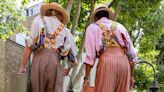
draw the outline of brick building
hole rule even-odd
[[[1,40],[0,41],[0,54],[1,52],[0,59],[0,77],[1,81],[0,82],[0,92],[9,92],[10,84],[10,77],[12,73],[14,73],[19,70],[20,65],[24,47],[25,45],[24,39],[26,35],[21,33],[17,34],[12,36],[5,42]],[[31,25],[33,20],[40,12],[40,6],[41,6],[43,2],[41,1],[37,1],[39,2],[34,3],[29,6],[26,7],[23,13],[24,16],[26,16],[26,20],[21,23],[27,28],[25,29],[30,30]]]

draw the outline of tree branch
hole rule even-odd
[[[161,51],[157,57],[157,62],[159,65],[164,58],[164,51]]]
[[[81,6],[81,0],[77,0],[76,5],[77,6],[76,9],[76,13],[73,19],[73,22],[71,32],[73,36],[76,30],[77,25],[78,27],[78,21],[80,16]]]
[[[81,58],[82,53],[84,48],[85,40],[86,29],[88,26],[90,22],[90,15],[88,18],[87,24],[86,22],[86,26],[84,30],[82,40],[79,47],[79,51],[77,56],[77,60],[80,60]],[[90,14],[93,12],[94,8],[94,0],[91,0],[91,7]]]
[[[138,30],[137,36],[134,38],[133,43],[135,46],[136,41],[140,35],[141,31],[142,30]]]
[[[67,6],[66,9],[68,12],[69,14],[71,12],[73,3],[73,0],[68,0]]]
[[[118,3],[115,11],[113,15],[113,20],[116,20],[118,16],[122,9],[122,6],[119,4]]]

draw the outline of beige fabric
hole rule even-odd
[[[103,10],[108,12],[109,14],[109,19],[113,19],[113,12],[110,10],[109,10],[107,5],[103,4],[98,4],[100,5],[97,5],[94,9],[93,13],[91,14],[90,19],[91,22],[95,22],[95,17],[96,13],[100,12],[98,11],[103,11]]]
[[[67,37],[65,44],[64,44],[66,48],[65,50],[67,50],[71,48],[72,51],[75,57],[77,55],[77,51],[74,38],[72,34],[71,34],[69,29],[65,27],[64,28],[59,34],[55,40],[55,47],[57,48],[62,45],[65,37]],[[26,39],[26,43],[28,47],[31,47],[33,45],[33,41],[37,38],[39,39],[39,36],[40,32],[39,32],[42,28],[46,28],[45,27],[42,20],[40,16],[37,16],[34,20],[32,25],[30,34]],[[45,19],[48,30],[47,29],[48,34],[53,34],[61,23],[55,16],[51,17],[44,17],[44,19]]]
[[[44,49],[40,51],[34,53],[33,61],[32,61],[30,77],[31,83],[31,92],[63,92],[62,85],[62,79],[60,61],[61,60],[58,55],[58,53],[52,50],[48,49]]]
[[[47,10],[52,9],[59,11],[62,15],[63,17],[62,23],[65,24],[67,24],[70,20],[69,14],[62,6],[57,3],[53,2],[53,3],[44,4],[41,6],[41,10],[40,10],[42,15],[45,16],[45,15],[47,11]]]
[[[26,90],[27,86],[27,78],[26,74],[20,73],[14,73],[11,75],[10,84],[10,88],[9,86],[10,92],[26,92],[27,88]]]

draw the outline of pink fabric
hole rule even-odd
[[[92,23],[94,24],[90,24],[87,29],[86,32],[85,47],[86,51],[86,55],[84,61],[84,63],[91,64],[89,65],[94,65],[96,53],[95,52],[100,50],[100,45],[102,44],[101,39],[102,30],[100,28],[96,23]],[[121,33],[123,33],[125,37],[129,44],[128,43],[128,47],[130,52],[133,56],[134,60],[136,59],[136,52],[131,40],[129,35],[126,29],[122,24],[118,23],[117,27],[115,31],[115,33],[119,41],[119,42],[121,45],[125,45],[121,35]],[[110,30],[110,27],[112,23],[112,21],[107,19],[107,18],[104,17],[99,20],[98,21],[98,22],[103,24],[107,26]]]
[[[100,62],[98,64],[96,72],[95,87],[95,92],[130,92],[130,69],[129,62],[127,58],[127,57],[122,49],[117,47],[115,48],[109,48],[103,52],[100,56]]]

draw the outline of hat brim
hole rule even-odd
[[[101,9],[97,9],[91,14],[90,18],[90,22],[96,22],[95,17],[96,14],[101,11],[107,11],[109,15],[109,19],[111,19],[112,21],[113,17],[113,12],[107,8],[99,8]]]
[[[51,9],[58,11],[62,14],[63,17],[62,22],[62,23],[66,25],[70,20],[69,13],[61,6],[57,3],[48,3],[50,4],[45,4],[41,6],[41,10],[39,11],[41,11],[41,15],[44,16],[45,16],[47,11]]]

